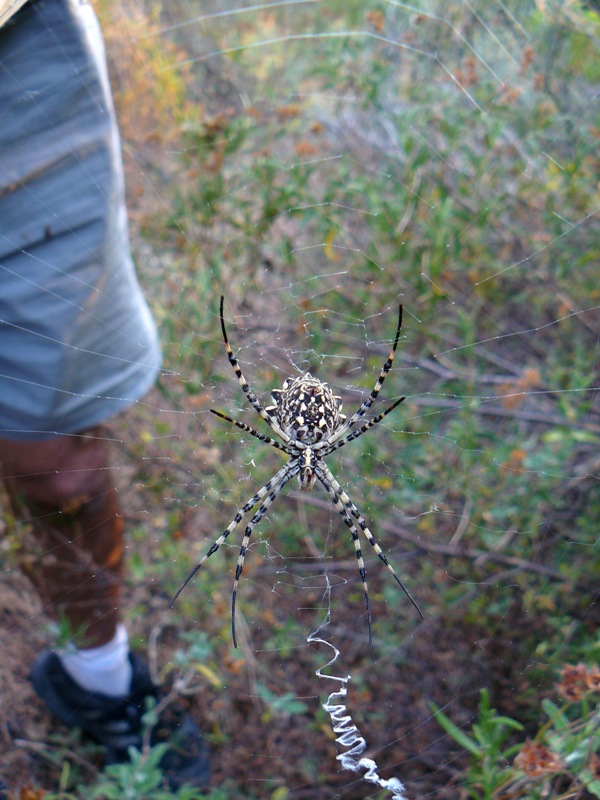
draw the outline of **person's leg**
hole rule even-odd
[[[100,34],[91,6],[72,0],[47,0],[29,3],[0,30],[0,149],[6,157],[0,160],[0,457],[4,481],[17,514],[32,524],[25,544],[33,547],[23,565],[53,612],[67,622],[72,643],[60,660],[83,687],[122,695],[128,691],[130,674],[126,633],[117,628],[122,550],[122,526],[102,435],[94,428],[144,395],[156,377],[160,358],[156,332],[135,276],[129,250],[119,141]]]
[[[66,626],[70,643],[61,650],[61,662],[71,677],[84,688],[113,696],[128,695],[132,673],[126,629],[118,625],[123,554],[123,526],[109,464],[106,443],[100,429],[96,428],[79,436],[61,436],[49,441],[35,442],[16,442],[0,438],[0,473],[16,517],[30,526],[22,551],[22,568],[35,585],[50,614]]]
[[[32,668],[31,678],[37,693],[55,715],[68,725],[81,727],[105,746],[108,763],[127,761],[130,747],[141,748],[143,718],[149,697],[159,703],[160,691],[153,683],[147,666],[137,654],[129,652],[126,630],[119,621],[123,556],[122,522],[108,460],[107,447],[100,429],[93,429],[80,436],[60,436],[44,442],[18,442],[0,438],[0,474],[17,515],[31,526],[31,547],[26,542],[22,564],[48,605],[46,610],[67,621],[75,645],[43,653]],[[168,705],[151,731],[151,743],[169,745],[160,766],[173,790],[187,783],[204,788],[211,779],[206,745],[197,724],[180,708]]]
[[[16,515],[30,523],[32,546],[23,561],[23,568],[34,583],[53,616],[67,622],[71,639],[82,649],[106,644],[114,638],[119,615],[123,546],[122,533],[123,525],[109,464],[106,444],[98,428],[79,436],[61,436],[43,442],[17,442],[0,438],[0,473]]]
[[[67,619],[75,645],[42,653],[29,672],[36,693],[65,725],[80,727],[105,746],[108,761],[127,761],[131,745],[140,749],[148,700],[160,703],[161,696],[141,656],[129,652],[119,616],[122,557],[121,522],[102,437],[92,429],[139,400],[154,382],[161,362],[156,331],[135,276],[129,250],[119,142],[100,34],[91,6],[78,0],[44,0],[28,3],[0,31],[0,281],[0,459],[4,481],[18,514],[31,523],[31,556],[22,561],[53,612]],[[200,787],[208,782],[209,768],[202,735],[190,716],[176,711],[170,703],[163,706],[150,741],[169,745],[160,765],[173,789],[186,782]],[[102,687],[115,661],[128,663],[131,676],[120,690],[95,689],[89,674],[103,672]]]

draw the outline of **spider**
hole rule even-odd
[[[375,401],[392,366],[402,326],[402,305],[399,306],[397,329],[391,351],[369,396],[349,419],[341,411],[343,402],[328,386],[309,373],[285,380],[282,387],[271,392],[274,405],[263,407],[250,387],[230,346],[224,319],[224,296],[220,298],[220,318],[222,333],[229,361],[240,385],[249,402],[281,442],[257,431],[249,425],[213,408],[210,412],[291,457],[262,488],[238,510],[231,522],[189,574],[171,600],[171,609],[179,595],[210,556],[216,552],[249,511],[261,504],[246,526],[235,571],[231,609],[233,644],[237,648],[236,625],[235,621],[237,591],[252,531],[290,480],[297,475],[302,490],[311,492],[317,480],[324,486],[332,503],[349,529],[353,540],[357,563],[363,587],[369,639],[372,644],[372,623],[366,574],[357,525],[419,614],[423,618],[420,608],[400,579],[367,526],[364,518],[333,475],[323,458],[361,436],[394,410],[406,397],[401,397],[386,409],[354,430],[353,428]]]

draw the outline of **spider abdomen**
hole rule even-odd
[[[341,412],[342,402],[340,397],[335,395],[327,384],[305,373],[302,377],[286,379],[281,390],[272,390],[272,395],[275,405],[266,409],[276,420],[280,427],[290,439],[309,446],[328,438],[342,425],[346,418]]]

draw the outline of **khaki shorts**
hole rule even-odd
[[[0,31],[0,437],[24,440],[46,439],[61,433],[77,433],[105,421],[143,395],[154,382],[161,362],[155,327],[137,281],[129,250],[120,147],[108,82],[102,41],[92,8],[79,0],[39,0],[26,4]]]

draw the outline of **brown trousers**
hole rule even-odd
[[[0,438],[0,474],[16,517],[30,526],[23,539],[21,566],[36,587],[52,615],[68,623],[70,635],[79,647],[94,647],[108,642],[114,635],[119,616],[123,554],[122,521],[110,469],[106,442],[99,427],[80,435],[60,436],[48,441],[20,442]]]

